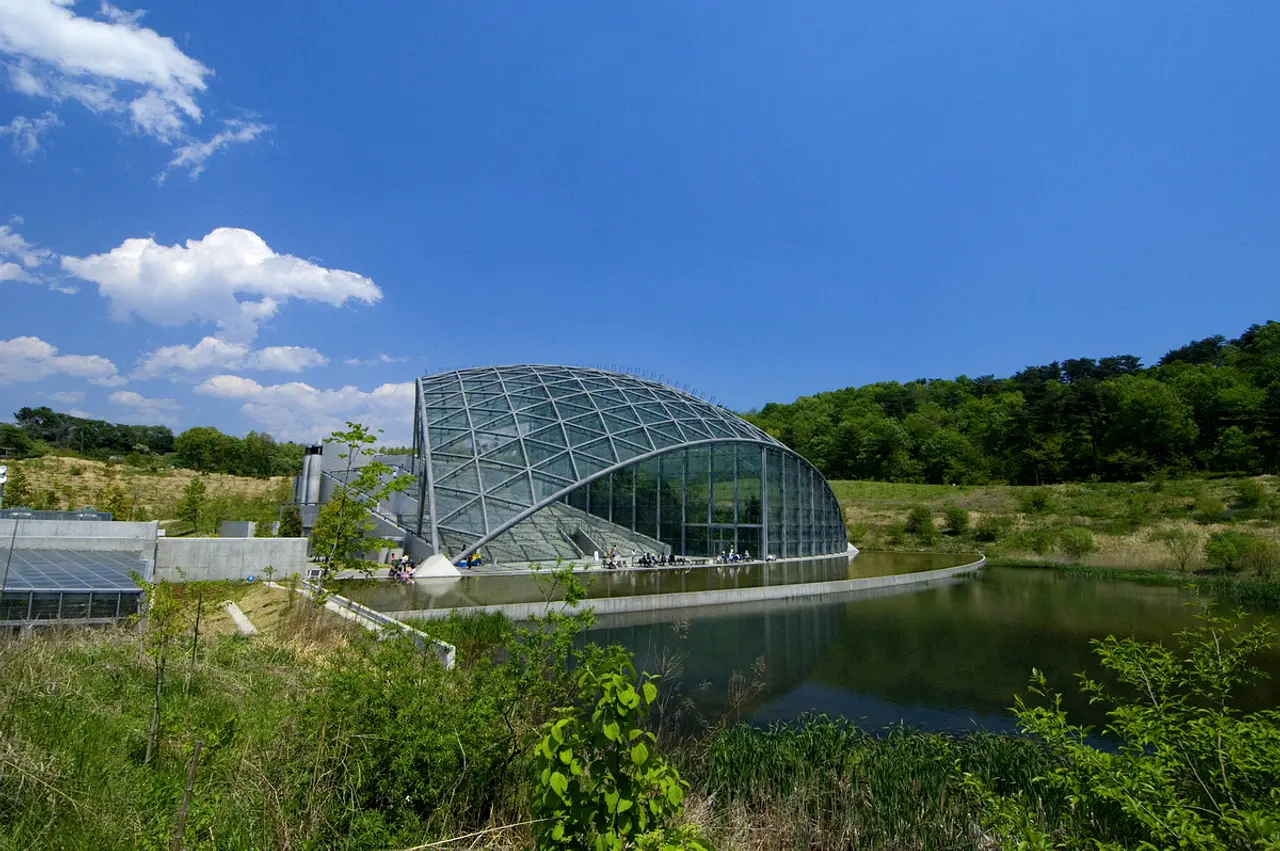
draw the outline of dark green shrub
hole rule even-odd
[[[1078,561],[1096,550],[1097,546],[1091,532],[1083,527],[1069,526],[1058,531],[1057,537],[1059,544],[1066,555],[1073,560]]]
[[[984,515],[978,521],[975,527],[974,537],[976,541],[987,543],[996,542],[1007,534],[1008,523],[1007,519],[996,515]]]
[[[1255,574],[1266,580],[1272,579],[1280,570],[1280,541],[1268,538],[1254,537],[1248,541],[1240,557],[1239,566],[1243,572]]]
[[[1253,509],[1264,506],[1267,502],[1269,494],[1263,483],[1255,479],[1248,478],[1239,480],[1235,484],[1235,498],[1232,506],[1239,509]]]
[[[1057,530],[1051,527],[1039,527],[1028,530],[1022,534],[1024,545],[1034,553],[1040,555],[1046,555],[1052,552],[1057,536]]]
[[[1201,493],[1196,497],[1193,512],[1197,520],[1206,523],[1217,522],[1223,518],[1225,511],[1225,505],[1221,499],[1211,494]]]
[[[908,513],[905,523],[905,530],[910,533],[924,537],[932,537],[935,531],[931,511],[925,506],[914,506]]]
[[[1205,544],[1204,550],[1206,559],[1211,565],[1230,571],[1237,571],[1242,567],[1241,563],[1250,544],[1251,535],[1233,530],[1226,530],[1213,533]]]
[[[1053,493],[1047,488],[1038,487],[1029,489],[1020,494],[1019,504],[1023,513],[1035,514],[1048,513],[1054,506]]]
[[[968,530],[970,518],[968,510],[953,504],[949,504],[944,507],[944,527],[950,534],[957,535],[963,534]]]

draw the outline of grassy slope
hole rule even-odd
[[[994,556],[1006,556],[1028,561],[1063,562],[1060,552],[1035,553],[1035,531],[1066,526],[1081,526],[1092,531],[1099,550],[1083,559],[1084,564],[1101,567],[1166,568],[1175,566],[1166,549],[1148,539],[1154,530],[1176,526],[1189,529],[1205,540],[1214,531],[1230,528],[1280,538],[1275,508],[1240,512],[1230,508],[1235,495],[1235,479],[1188,479],[1164,482],[1060,484],[1046,487],[921,485],[837,480],[831,484],[845,512],[851,539],[863,549],[980,550]],[[943,509],[950,503],[970,511],[969,532],[960,536],[940,534],[931,539],[905,533],[902,527],[909,509],[922,504],[931,510],[936,528],[943,529]],[[984,517],[996,517],[1006,528],[995,542],[976,540],[973,531]],[[1029,513],[1026,502],[1035,490],[1049,493],[1048,509]],[[1277,477],[1259,477],[1277,503]]]
[[[153,471],[130,466],[63,456],[46,456],[28,460],[6,462],[13,467],[21,467],[27,475],[33,491],[54,490],[63,505],[85,506],[94,504],[96,495],[110,484],[118,484],[145,509],[147,517],[163,519],[173,518],[183,490],[191,480],[202,475],[192,470],[171,467]],[[238,477],[220,474],[204,474],[208,499],[232,503],[284,499],[289,480],[285,477],[263,478]]]

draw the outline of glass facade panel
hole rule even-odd
[[[734,524],[736,520],[736,447],[732,444],[715,444],[712,448],[712,470],[711,475],[712,489],[711,522],[721,524]]]
[[[685,524],[705,524],[709,522],[709,511],[711,448],[707,444],[686,449],[685,500]]]
[[[635,474],[635,530],[650,537],[659,538],[659,523],[658,510],[659,500],[658,491],[661,474],[661,459],[651,459],[638,465]]]
[[[634,475],[631,467],[613,472],[612,501],[613,505],[611,520],[614,524],[629,529],[634,529]]]

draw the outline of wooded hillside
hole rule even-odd
[[[1149,368],[1132,355],[1073,359],[1027,368],[1011,376],[877,383],[803,397],[790,404],[771,403],[746,417],[812,461],[828,478],[959,484],[1001,481],[1032,484],[1091,480],[1137,480],[1159,473],[1221,472],[1276,473],[1280,467],[1280,323],[1272,321],[1251,327],[1234,340],[1218,334],[1172,350]]]

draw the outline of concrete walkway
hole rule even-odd
[[[231,618],[235,625],[239,634],[250,636],[259,634],[257,628],[235,602],[229,601],[224,602],[224,609]]]

